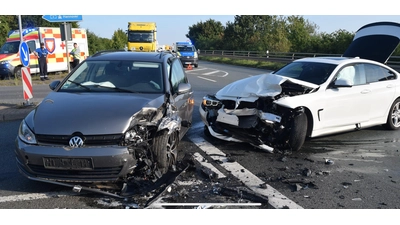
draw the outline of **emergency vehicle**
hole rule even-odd
[[[67,56],[67,51],[65,41],[61,41],[61,33],[59,27],[35,27],[22,30],[23,41],[27,42],[30,52],[30,65],[29,65],[31,74],[39,73],[38,58],[32,52],[39,48],[42,41],[49,53],[47,60],[48,72],[68,71],[68,63],[72,63],[72,57],[68,54]],[[7,39],[0,49],[0,78],[13,77],[11,76],[21,77],[21,67],[23,66],[20,60],[19,48],[20,42],[20,34],[19,30],[13,30],[8,33]],[[81,62],[89,55],[88,50],[87,34],[85,29],[79,28],[72,28],[72,41],[67,41],[68,45],[68,53],[73,49],[73,43],[77,43],[81,52]]]
[[[173,50],[178,56],[179,57],[181,61],[183,66],[194,65],[197,69],[198,65],[198,54],[196,49],[194,45],[189,41],[190,42],[178,42],[174,43]]]
[[[136,51],[153,52],[157,51],[158,43],[156,37],[157,30],[156,23],[154,22],[128,22],[128,49],[132,51]]]

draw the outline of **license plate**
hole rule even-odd
[[[185,64],[192,64],[189,62],[185,62]]]
[[[45,168],[52,169],[93,169],[93,165],[92,160],[91,158],[49,158],[45,157],[47,158],[43,158],[44,166]]]

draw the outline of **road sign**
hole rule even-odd
[[[27,44],[25,43],[27,42],[21,42],[19,48],[20,60],[23,66],[27,67],[28,65],[29,67],[29,62],[30,58],[29,53],[29,48]]]
[[[82,21],[83,19],[82,15],[43,15],[42,18],[50,22],[75,22]]]
[[[33,98],[32,85],[30,70],[30,68],[28,67],[22,67],[21,69],[23,85],[23,95],[25,100],[29,100],[29,99]]]

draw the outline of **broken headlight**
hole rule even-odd
[[[202,102],[202,106],[211,107],[218,107],[218,108],[222,106],[222,103],[217,99],[211,96],[207,95],[208,96],[204,96]]]
[[[126,143],[138,144],[143,142],[145,137],[146,132],[146,127],[142,126],[137,126],[139,127],[135,127],[132,129],[127,131],[124,136],[124,139]]]

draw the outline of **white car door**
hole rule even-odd
[[[356,128],[356,124],[359,124],[368,121],[370,109],[370,97],[371,93],[370,86],[366,83],[365,74],[363,70],[363,66],[358,64],[350,65],[344,67],[338,72],[336,82],[338,84],[348,84],[337,86],[327,88],[325,92],[325,106],[320,113],[321,117],[320,118],[322,125],[322,129],[327,130],[344,130],[349,129],[352,127]]]
[[[395,86],[394,82],[396,78],[393,72],[387,69],[377,65],[369,64],[365,64],[365,69],[367,81],[369,84],[371,90],[370,99],[369,99],[371,107],[370,110],[370,120],[375,121],[385,121],[387,117],[387,111],[393,103],[395,95]]]

